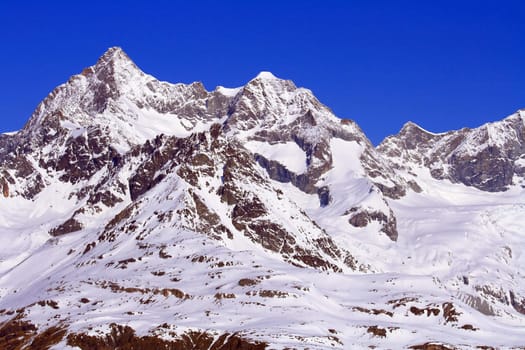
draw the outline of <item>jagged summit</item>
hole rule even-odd
[[[97,66],[98,64],[117,63],[127,63],[132,62],[132,61],[129,56],[125,53],[123,49],[120,47],[114,46],[116,47],[111,47],[106,50],[99,58],[97,61]]]
[[[99,61],[105,61],[126,60],[130,60],[129,56],[127,55],[121,47],[117,46],[114,46],[109,48],[100,56]]]
[[[108,83],[112,89],[120,89],[125,88],[125,84],[131,84],[145,74],[120,47],[111,47],[97,60],[96,64],[85,69],[81,74],[89,77],[92,74],[96,75],[97,79]]]

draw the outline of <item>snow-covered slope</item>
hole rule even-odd
[[[410,124],[376,150],[353,121],[339,119],[309,91],[264,71],[240,89],[218,88],[208,93],[199,82],[187,85],[161,82],[141,71],[120,48],[111,48],[93,65],[57,88],[40,104],[26,126],[18,132],[0,136],[0,238],[4,243],[0,248],[0,349],[105,349],[128,348],[153,349],[283,349],[440,348],[524,347],[525,282],[522,273],[525,223],[519,220],[525,213],[524,193],[519,184],[523,125],[521,113],[477,130],[434,135]],[[497,189],[483,187],[498,177],[496,171],[472,165],[470,179],[490,179],[471,183],[457,176],[461,155],[477,156],[485,147],[491,150],[482,161],[492,165],[491,153],[496,148],[512,159],[514,180]]]

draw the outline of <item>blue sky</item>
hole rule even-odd
[[[142,70],[162,80],[182,82],[202,81],[209,91],[217,85],[232,87],[243,85],[260,71],[267,70],[282,78],[291,79],[298,85],[309,88],[340,117],[356,120],[375,145],[386,136],[397,132],[409,119],[434,132],[480,125],[488,121],[498,120],[525,106],[525,1],[338,1],[332,0],[304,1],[88,1],[6,1],[0,3],[1,82],[0,87],[0,133],[22,128],[36,106],[53,88],[91,64],[110,46],[121,46]]]

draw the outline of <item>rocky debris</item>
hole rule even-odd
[[[216,293],[214,296],[214,297],[216,300],[227,299],[234,299],[236,298],[235,294],[231,293]]]

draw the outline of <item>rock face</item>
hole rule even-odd
[[[511,185],[522,183],[524,178],[525,140],[525,111],[519,111],[501,121],[487,124],[475,129],[463,129],[440,134],[432,134],[411,123],[407,123],[398,134],[385,139],[378,147],[379,152],[387,156],[396,163],[398,168],[412,171],[419,166],[429,169],[431,175],[437,179],[446,179],[490,192],[498,192],[507,190]]]
[[[142,72],[120,48],[111,48],[91,67],[72,77],[43,100],[22,130],[0,136],[0,239],[13,243],[0,248],[0,344],[6,347],[105,349],[114,348],[168,348],[179,349],[349,348],[353,337],[386,339],[399,330],[398,320],[413,327],[412,315],[438,317],[436,305],[453,305],[454,318],[436,319],[440,332],[407,338],[411,345],[461,330],[474,331],[473,325],[458,325],[471,306],[495,317],[499,312],[523,314],[525,290],[511,281],[499,288],[462,276],[471,289],[432,293],[426,297],[398,286],[431,285],[438,292],[458,283],[442,284],[434,274],[412,276],[413,270],[394,271],[392,265],[405,266],[421,249],[406,246],[411,220],[399,220],[406,198],[429,192],[418,176],[418,171],[426,168],[435,179],[446,179],[490,192],[503,191],[522,180],[525,174],[523,112],[481,128],[436,135],[408,123],[398,135],[386,139],[376,150],[353,120],[340,120],[309,91],[264,71],[241,88],[206,91],[202,84],[169,84]],[[451,263],[434,251],[416,262],[432,257],[428,271]],[[513,260],[512,249],[505,246],[503,259]],[[305,320],[319,319],[313,328],[305,330]],[[380,271],[376,278],[360,274]],[[268,314],[270,323],[259,316]],[[386,343],[369,343],[384,348]],[[396,323],[386,324],[395,315]]]

